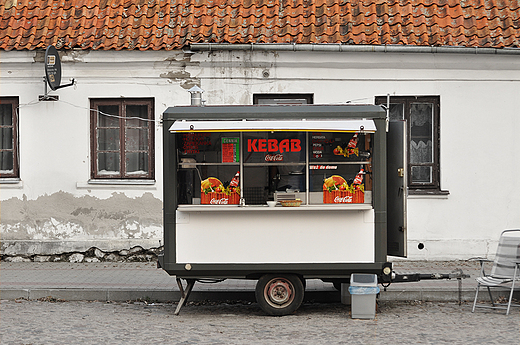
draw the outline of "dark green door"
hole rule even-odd
[[[391,121],[389,124],[389,131],[387,134],[387,186],[387,199],[388,211],[387,222],[387,254],[392,256],[407,257],[407,214],[406,203],[407,199],[406,156],[406,121]]]

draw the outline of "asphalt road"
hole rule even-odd
[[[217,303],[190,303],[183,308],[179,316],[173,316],[175,304],[136,302],[121,303],[41,300],[21,300],[12,301],[2,300],[0,304],[0,344],[196,344],[448,344],[520,344],[520,311],[517,307],[506,317],[503,312],[483,310],[471,313],[471,304],[402,302],[379,301],[375,320],[351,319],[349,306],[332,303],[306,303],[293,315],[278,317],[265,316],[256,303],[243,302]]]

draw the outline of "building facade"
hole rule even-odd
[[[244,39],[232,43],[223,33],[214,45],[203,39],[156,49],[93,47],[42,39],[28,47],[3,46],[0,52],[0,95],[2,140],[0,170],[1,253],[5,256],[22,255],[29,257],[99,249],[106,252],[135,248],[159,248],[162,240],[162,112],[170,106],[190,104],[190,88],[196,85],[204,90],[203,99],[210,105],[236,105],[311,102],[317,104],[361,103],[390,105],[390,118],[407,119],[409,142],[408,255],[410,259],[443,260],[492,255],[495,251],[499,234],[504,229],[520,227],[520,183],[517,177],[520,166],[520,117],[516,101],[520,93],[520,52],[516,39],[499,47],[479,42],[458,45],[455,41],[445,47],[425,44],[353,44],[298,40],[289,45],[284,39],[255,43]],[[74,85],[51,91],[45,83],[45,48],[49,44],[57,45],[61,60],[63,85],[74,77]],[[512,8],[511,17],[518,17],[519,9]]]

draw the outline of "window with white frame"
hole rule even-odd
[[[91,178],[96,179],[154,179],[154,100],[150,98],[142,99],[127,98],[123,99],[91,99]]]
[[[0,97],[0,178],[19,178],[18,144],[18,97]]]

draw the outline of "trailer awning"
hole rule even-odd
[[[336,132],[376,132],[376,127],[374,121],[365,119],[359,120],[350,119],[352,120],[252,120],[230,121],[225,120],[219,121],[189,120],[181,120],[175,121],[169,130],[173,133],[200,132],[230,132],[253,131],[302,131],[313,132],[317,131]]]

